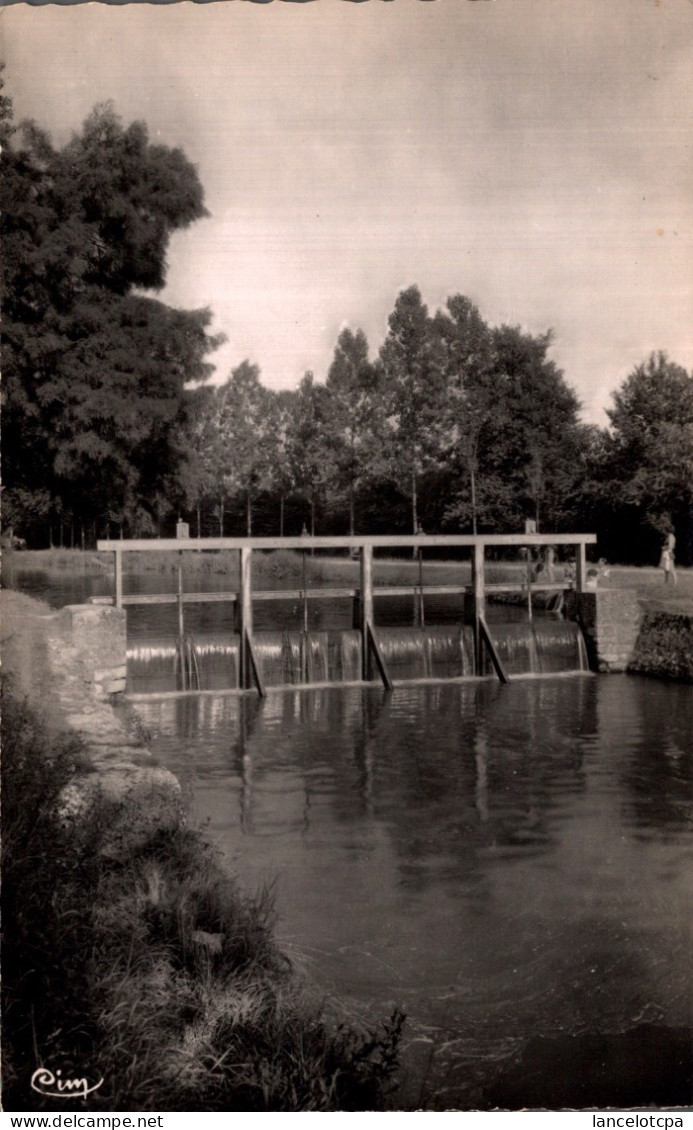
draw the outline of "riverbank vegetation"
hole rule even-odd
[[[0,100],[0,123],[6,167],[3,187],[5,344],[3,469],[5,526],[34,546],[94,548],[97,537],[171,535],[178,517],[203,535],[328,533],[436,532],[521,531],[529,518],[543,531],[595,530],[603,557],[623,563],[656,564],[663,536],[674,530],[679,564],[693,564],[693,377],[660,351],[635,366],[615,393],[606,430],[582,424],[579,399],[551,356],[552,332],[529,334],[517,326],[488,324],[470,298],[455,292],[438,311],[429,311],[416,284],[397,295],[383,340],[373,351],[361,329],[342,329],[327,373],[306,373],[295,388],[277,392],[262,385],[260,364],[241,358],[224,383],[212,388],[210,355],[222,339],[209,333],[210,311],[180,312],[151,297],[165,282],[169,238],[206,214],[198,174],[181,151],[150,143],[144,123],[124,126],[111,106],[99,106],[62,150],[34,124],[15,128],[10,99]]]
[[[659,610],[648,612],[643,620],[630,664],[628,669],[641,674],[693,683],[693,650],[690,645],[693,638],[693,615],[673,615],[669,612]]]
[[[77,741],[49,731],[5,678],[2,685],[3,893],[3,1067],[6,1110],[63,1109],[31,1088],[32,1073],[40,1066],[63,1079],[84,1078],[95,1088],[84,1104],[90,1110],[354,1111],[384,1109],[394,1077],[403,1016],[398,1011],[375,1031],[361,1033],[327,1015],[305,995],[288,962],[272,938],[272,900],[265,894],[249,898],[222,869],[218,857],[197,832],[183,828],[153,836],[150,841],[113,860],[103,850],[110,812],[101,800],[76,829],[61,814],[61,792],[70,777],[89,768]]]

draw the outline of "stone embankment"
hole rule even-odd
[[[580,594],[572,592],[566,594],[566,610],[569,617],[578,621],[584,633],[592,669],[604,673],[625,672],[650,675],[678,681],[693,682],[693,616],[675,612],[643,611],[636,592],[623,589],[596,589]]]
[[[83,741],[87,770],[69,785],[65,799],[65,815],[74,816],[86,808],[97,794],[107,802],[112,817],[104,851],[117,856],[124,847],[146,842],[157,829],[175,827],[184,819],[180,784],[171,773],[157,765],[141,739],[114,713],[109,694],[124,688],[125,633],[124,614],[111,607],[70,606],[57,612],[19,592],[3,591],[3,653],[5,670],[10,672],[17,690],[39,709],[52,729],[69,729]]]

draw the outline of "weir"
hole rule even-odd
[[[508,534],[504,535],[437,535],[328,537],[175,539],[99,541],[97,549],[115,553],[115,605],[119,608],[150,604],[176,604],[178,621],[178,637],[133,644],[128,650],[128,690],[137,693],[159,693],[167,691],[255,690],[263,697],[268,687],[294,687],[379,681],[389,688],[400,682],[464,678],[495,674],[503,681],[521,674],[541,674],[588,669],[581,630],[571,621],[532,618],[532,588],[561,601],[566,591],[581,594],[586,586],[586,545],[597,542],[594,534]],[[551,576],[536,580],[530,566],[516,565],[519,579],[490,584],[486,579],[486,550],[490,547],[512,547],[540,553],[558,546],[569,547],[574,557],[570,578],[556,581]],[[169,551],[179,554],[177,592],[131,596],[123,592],[123,554]],[[184,589],[183,553],[235,550],[239,554],[238,589],[221,592],[189,592]],[[254,551],[295,550],[303,555],[303,583],[300,589],[255,591],[251,575]],[[308,588],[305,579],[306,554],[316,549],[340,551],[359,556],[359,583],[351,588]],[[233,605],[235,629],[226,635],[190,634],[184,621],[187,605],[226,602]],[[374,584],[374,551],[413,548],[420,564],[409,585]],[[470,549],[471,562],[459,561],[459,584],[424,585],[422,557],[430,548]],[[264,601],[293,601],[297,626],[285,631],[254,631],[254,609]],[[309,629],[309,609],[315,601],[350,601],[354,625],[317,631]],[[374,609],[375,597],[413,597],[416,627],[394,627],[377,624]],[[487,625],[487,600],[495,594],[521,593],[528,609],[526,622]],[[459,598],[459,623],[437,626],[426,611],[426,601],[432,597]]]

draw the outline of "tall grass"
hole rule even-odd
[[[304,993],[288,961],[274,942],[272,901],[266,892],[249,898],[222,869],[215,853],[197,832],[187,829],[163,832],[115,862],[98,850],[111,814],[99,799],[77,836],[61,817],[60,795],[69,778],[85,768],[79,747],[67,739],[51,737],[5,682],[3,686],[3,815],[5,843],[3,986],[5,1107],[12,1110],[63,1109],[30,1089],[30,1077],[38,1066],[104,1083],[86,1099],[87,1110],[331,1111],[384,1109],[395,1075],[403,1015],[397,1011],[376,1030],[364,1033],[331,1023]]]
[[[90,879],[91,845],[84,844],[80,853],[72,852],[69,836],[60,818],[59,799],[63,787],[83,765],[80,746],[68,738],[51,736],[23,700],[14,694],[7,676],[2,679],[3,946],[2,951],[3,1059],[5,1106],[14,1096],[32,1101],[27,1084],[32,1071],[40,1063],[49,1063],[59,1047],[66,1069],[83,1057],[93,1028],[80,1005],[88,990],[85,965],[73,955],[83,955],[90,945],[86,917],[74,911],[75,887]]]

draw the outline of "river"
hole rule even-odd
[[[313,992],[342,1017],[372,1024],[399,1006],[407,1012],[401,1088],[394,1100],[397,1109],[484,1109],[490,1106],[627,1106],[689,1102],[693,1014],[693,687],[630,676],[571,675],[513,679],[507,686],[490,679],[408,685],[387,693],[378,686],[269,691],[266,700],[226,693],[154,697],[136,702],[157,758],[180,778],[192,812],[248,890],[271,886],[276,907],[277,937]],[[66,600],[49,583],[23,586],[57,604]],[[162,624],[146,628],[161,636]]]

